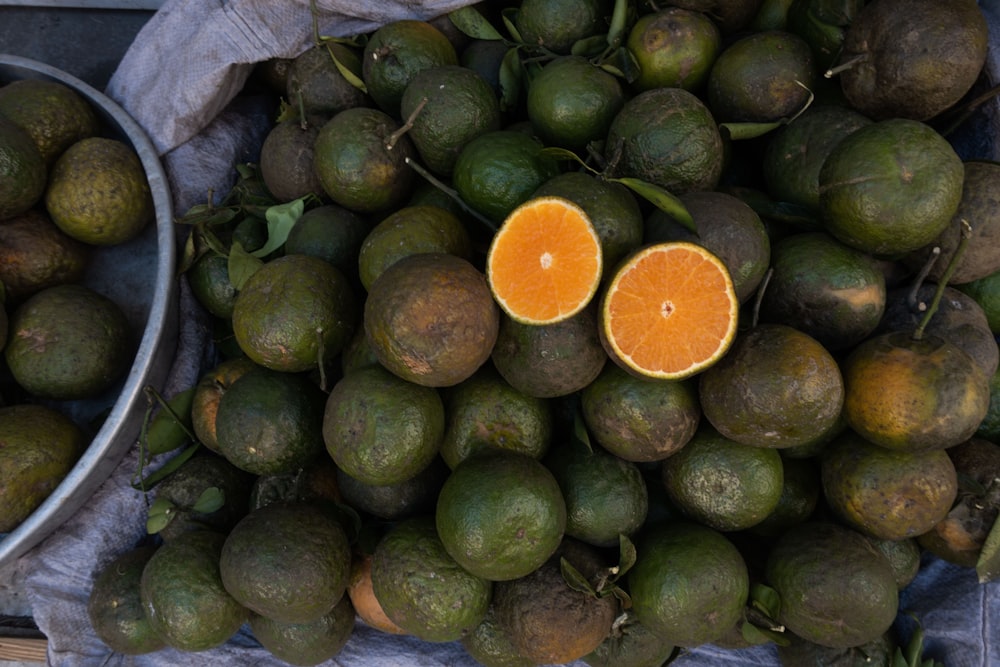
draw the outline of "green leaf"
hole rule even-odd
[[[338,59],[331,49],[327,45],[327,50],[339,73],[355,88],[367,94],[368,90],[364,81]]]
[[[776,619],[780,613],[781,605],[781,601],[780,596],[776,590],[764,584],[756,583],[751,586],[750,593],[750,601],[752,606],[759,610],[770,619]]]
[[[133,482],[132,487],[138,490],[147,491],[171,474],[185,462],[191,458],[201,445],[197,442],[175,456],[168,461],[156,471],[138,482]]]
[[[515,7],[508,7],[501,10],[501,19],[504,25],[514,42],[521,44],[523,40],[515,25],[515,21],[518,9]]]
[[[626,35],[628,19],[628,8],[629,4],[628,0],[615,0],[608,32],[606,38],[607,45],[615,49],[621,45]]]
[[[283,246],[287,239],[289,232],[302,215],[304,211],[306,197],[302,197],[292,201],[272,206],[266,209],[265,218],[267,222],[268,236],[267,240],[263,246],[251,253],[254,257],[261,258],[266,257]]]
[[[637,555],[636,549],[633,543],[627,535],[619,534],[619,559],[617,579],[621,579],[634,565],[636,561]]]
[[[502,40],[502,36],[490,22],[473,6],[465,6],[449,13],[448,17],[458,30],[472,38],[491,41]]]
[[[524,73],[518,50],[515,46],[508,50],[501,61],[499,71],[500,97],[500,105],[502,110],[507,111],[513,110],[518,106]]]
[[[606,47],[606,37],[599,35],[595,35],[589,37],[583,38],[575,42],[571,47],[570,51],[571,55],[588,58],[600,55]]]
[[[594,450],[584,421],[580,410],[576,410],[574,414],[573,435],[574,441],[584,446],[588,452],[592,453]]]
[[[240,290],[248,279],[265,263],[262,260],[245,251],[239,242],[234,242],[230,250],[228,258],[228,272],[230,280],[236,290]]]
[[[782,119],[781,121],[765,122],[742,122],[722,123],[718,126],[731,140],[746,140],[760,137],[786,124]]]
[[[173,519],[176,513],[174,504],[166,498],[157,498],[150,506],[147,512],[146,530],[148,534],[154,534],[158,533],[166,527]]]
[[[584,593],[593,597],[598,597],[598,593],[587,579],[574,567],[568,561],[565,557],[560,557],[560,569],[563,577],[569,587],[580,592]]]
[[[191,412],[196,387],[191,387],[176,394],[167,401],[157,397],[161,404],[161,408],[153,418],[145,434],[146,449],[150,455],[157,455],[178,449],[195,438],[191,430]]]
[[[191,509],[198,513],[205,514],[209,514],[222,508],[225,502],[225,494],[223,490],[214,486],[205,489],[201,494]]]
[[[638,63],[630,50],[624,47],[618,47],[605,57],[600,64],[601,68],[618,77],[623,79],[627,82],[631,83],[638,77],[640,70]]]
[[[740,627],[741,635],[746,642],[751,645],[760,645],[774,642],[777,643],[788,644],[787,638],[781,633],[757,626],[745,620]]]
[[[689,212],[679,198],[661,187],[635,178],[625,177],[607,179],[611,181],[621,183],[653,204],[658,208],[671,216],[680,224],[694,233],[698,233],[695,223]]]
[[[986,583],[995,580],[1000,573],[1000,516],[998,516],[991,528],[981,549],[975,568],[980,583]]]

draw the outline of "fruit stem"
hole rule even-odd
[[[973,99],[949,115],[955,118],[949,124],[940,131],[941,135],[946,137],[954,131],[963,123],[983,104],[1000,95],[1000,85],[991,88]]]
[[[422,177],[451,198],[467,213],[482,223],[493,232],[497,232],[497,226],[490,220],[480,214],[465,203],[457,192],[443,183],[416,161],[408,157],[404,161]]]
[[[918,304],[917,297],[920,289],[927,276],[940,256],[941,250],[939,246],[935,246],[932,250],[930,256],[924,264],[916,276],[907,298],[907,302],[910,308],[916,310],[922,310],[926,308],[926,304]]]
[[[913,335],[913,340],[921,340],[926,327],[937,310],[948,282],[956,269],[967,246],[972,232],[971,226],[966,219],[962,219],[960,239],[955,251],[951,258],[945,271],[938,283],[937,288],[931,302]]]
[[[836,75],[853,67],[858,64],[868,60],[868,53],[862,53],[852,58],[845,62],[830,68],[824,73],[824,77],[829,79]]]
[[[423,97],[418,105],[408,117],[402,126],[392,133],[388,138],[385,147],[388,150],[393,150],[397,141],[402,136],[412,128],[416,118],[428,102],[428,97]]]
[[[765,291],[773,274],[773,267],[767,270],[761,281],[756,293],[755,300],[752,311],[751,325],[751,329],[757,326],[759,318],[759,313]]]

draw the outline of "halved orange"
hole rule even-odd
[[[720,359],[732,344],[737,328],[739,304],[730,274],[721,260],[708,250],[689,242],[666,242],[648,246],[636,252],[617,269],[603,294],[600,312],[600,334],[609,356],[627,370],[643,376],[665,379],[683,379],[706,369]]]
[[[603,270],[600,239],[588,216],[579,206],[565,198],[554,196],[539,196],[524,202],[508,215],[491,241],[486,262],[486,275],[495,300],[512,319],[526,324],[543,325],[562,321],[580,312],[596,294]]]

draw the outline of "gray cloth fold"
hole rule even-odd
[[[312,44],[313,33],[309,0],[167,0],[138,36],[109,83],[107,92],[143,126],[160,152],[167,171],[177,216],[207,198],[209,192],[224,195],[235,181],[235,164],[254,160],[271,122],[270,110],[257,99],[236,97],[255,63],[274,57],[292,57]],[[174,666],[283,665],[258,644],[246,625],[222,647],[198,653],[165,650],[137,657],[113,653],[92,633],[85,609],[95,574],[112,559],[138,542],[145,534],[146,498],[130,486],[139,459],[135,446],[85,507],[18,562],[37,624],[49,639],[49,664],[69,667],[94,665],[147,667]],[[1000,639],[994,626],[1000,615],[1000,583],[979,585],[974,572],[927,556],[919,576],[902,594],[898,628],[905,637],[912,629],[911,613],[920,621],[926,636],[927,654],[952,667],[977,667],[1000,663]],[[477,664],[457,643],[433,644],[378,632],[358,621],[355,632],[342,652],[324,665],[344,667],[473,667]],[[317,0],[321,35],[344,36],[367,32],[388,21],[404,18],[427,19],[467,4],[470,0],[380,1]],[[180,329],[175,363],[162,393],[168,396],[192,385],[211,364],[210,322],[181,278],[179,285]],[[684,654],[674,665],[744,667],[779,664],[774,645],[736,651],[703,646]],[[994,104],[967,145],[968,155],[997,159],[992,137],[998,136]],[[982,3],[991,23],[991,73],[1000,61],[1000,8],[996,0]],[[188,230],[177,229],[179,245]]]

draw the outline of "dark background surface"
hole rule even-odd
[[[103,91],[118,63],[142,27],[155,12],[148,9],[107,9],[0,5],[0,52],[34,59],[64,71]]]

